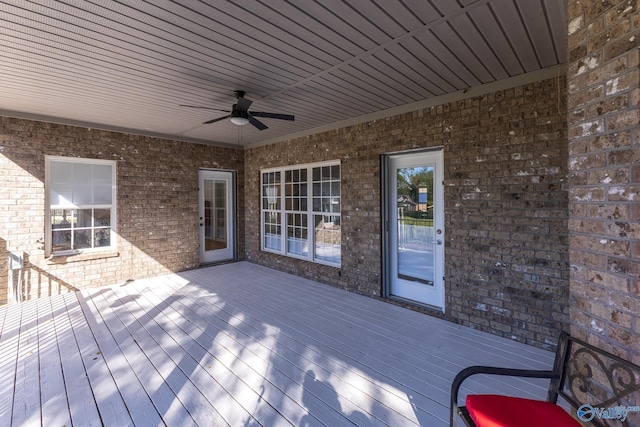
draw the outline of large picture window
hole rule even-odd
[[[273,252],[326,264],[339,266],[341,253],[340,190],[340,168],[339,161],[265,170],[263,170],[261,178],[262,198],[262,216],[261,230],[262,250]]]
[[[45,162],[46,188],[48,196],[46,254],[59,255],[115,248],[114,232],[115,228],[115,162],[89,159],[54,157],[47,157]]]

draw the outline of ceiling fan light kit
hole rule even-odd
[[[249,123],[248,114],[247,112],[239,111],[236,110],[236,105],[238,104],[234,104],[230,119],[233,124],[241,126],[245,125]]]
[[[244,98],[245,92],[243,91],[237,90],[233,92],[237,99],[237,103],[232,105],[232,110],[217,110],[229,113],[230,114],[204,122],[203,124],[208,124],[217,122],[229,118],[232,123],[239,126],[242,126],[250,123],[259,130],[263,130],[269,128],[263,123],[255,118],[258,117],[283,120],[294,121],[294,116],[285,114],[262,112],[252,112],[248,111],[253,101]],[[211,109],[211,108],[198,106],[184,105],[180,105],[183,106],[192,108]]]

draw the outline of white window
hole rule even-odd
[[[340,190],[340,165],[338,160],[332,162],[303,165],[261,171],[262,204],[261,215],[261,232],[262,250],[331,265],[339,266],[341,253]]]
[[[59,157],[45,157],[45,173],[48,209],[46,213],[47,221],[47,237],[45,241],[47,255],[62,255],[115,248],[116,176],[115,161]]]

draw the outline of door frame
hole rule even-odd
[[[238,249],[237,238],[238,234],[237,225],[237,189],[236,187],[237,171],[233,170],[200,168],[198,171],[198,218],[199,264],[204,265],[218,262],[237,261],[238,257]],[[231,248],[231,256],[218,259],[208,260],[204,260],[205,248],[204,236],[205,228],[203,225],[204,217],[204,195],[202,185],[203,179],[207,179],[207,177],[203,177],[203,172],[228,174],[230,177],[229,187],[226,196],[232,200],[227,200],[228,227],[231,229],[227,232],[229,241],[228,244]]]
[[[444,153],[443,146],[437,146],[428,148],[395,152],[385,153],[381,155],[380,171],[381,171],[381,225],[382,235],[381,243],[382,287],[381,291],[382,297],[401,301],[439,311],[445,314],[446,285],[444,274],[444,243],[442,246],[441,269],[435,272],[442,271],[441,293],[441,303],[439,307],[400,297],[392,294],[392,279],[391,275],[394,270],[391,264],[394,258],[392,252],[397,248],[390,246],[393,240],[391,234],[392,230],[390,206],[392,192],[390,187],[392,182],[390,174],[390,164],[392,158],[407,155],[411,155],[433,153],[440,153],[442,163],[441,168],[444,169]],[[440,186],[442,193],[439,198],[441,205],[440,211],[441,219],[442,240],[445,241],[444,212],[444,182],[442,181]],[[443,170],[441,175],[443,181]],[[435,178],[439,178],[437,173]]]

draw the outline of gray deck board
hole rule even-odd
[[[204,362],[209,362],[205,368],[212,370],[214,365],[223,370],[223,375],[217,375],[213,372],[213,377],[228,377],[231,372],[240,370],[246,374],[240,377],[234,373],[232,381],[241,381],[240,387],[250,397],[249,401],[258,402],[265,399],[260,395],[264,393],[281,402],[280,407],[286,425],[290,425],[291,421],[286,418],[286,414],[291,414],[295,417],[305,410],[298,405],[285,393],[274,385],[275,381],[271,378],[266,381],[262,371],[256,370],[253,366],[258,366],[256,354],[244,348],[231,336],[224,330],[229,326],[225,322],[207,321],[200,317],[198,313],[176,299],[161,312],[170,325],[176,326],[169,329],[188,335],[187,341],[192,340],[200,346],[196,351],[200,352],[214,344],[217,350],[215,354],[210,353],[200,359]],[[278,421],[281,417],[274,412],[275,408],[269,406],[265,410],[261,410],[263,419],[253,416],[250,421],[269,423],[271,419]],[[143,293],[147,304],[156,305],[162,304],[162,295],[157,295],[152,288]],[[246,406],[246,402],[236,397],[237,404],[243,406],[247,416],[254,411]],[[229,361],[235,361],[236,367],[230,365]],[[226,387],[234,386],[227,382]],[[206,312],[206,316],[215,317]]]
[[[144,371],[137,372],[131,364],[133,360],[139,353],[139,348],[133,340],[123,342],[122,336],[118,336],[119,330],[111,325],[110,318],[112,314],[108,308],[106,309],[100,305],[101,295],[110,291],[106,290],[100,290],[90,295],[86,302],[86,315],[103,357],[122,397],[129,409],[129,413],[135,425],[161,425],[161,419],[158,413],[145,389],[145,384],[141,381],[140,376]]]
[[[53,303],[61,300],[60,296],[53,298],[45,298],[37,301],[38,328],[38,350],[37,354],[39,362],[41,391],[40,398],[40,403],[42,414],[42,425],[71,425],[69,406],[66,393],[60,393],[60,389],[65,383],[63,371],[62,357],[59,344],[64,343],[63,331],[60,331],[60,338],[57,332],[54,317]],[[62,318],[64,313],[60,313],[58,317]],[[68,408],[62,411],[61,408]]]
[[[108,368],[104,356],[97,343],[93,331],[82,307],[84,300],[81,294],[70,294],[65,303],[76,342],[80,358],[68,362],[81,364],[86,373],[91,389],[94,404],[99,416],[97,425],[133,425],[126,405]],[[70,400],[71,413],[80,412],[80,417],[85,417],[81,410],[85,405],[90,407],[92,402],[88,401],[79,402],[75,400]],[[86,413],[86,418],[92,419],[90,415]],[[73,425],[83,425],[78,423]]]
[[[11,421],[12,425],[25,425],[37,423],[41,419],[39,362],[38,333],[37,300],[28,303],[23,309],[21,314],[17,352],[17,360],[15,374],[15,382],[13,398],[13,410]],[[34,372],[39,374],[32,376]]]
[[[117,310],[118,315],[153,366],[158,375],[153,381],[161,381],[165,383],[157,386],[163,388],[164,397],[175,396],[169,407],[160,406],[159,410],[167,425],[218,425],[222,426],[227,424],[219,413],[212,409],[213,402],[197,387],[199,380],[193,370],[189,371],[187,367],[195,365],[193,361],[186,362],[186,356],[176,341],[172,339],[169,333],[159,325],[149,313],[155,311],[157,306],[146,310],[136,304],[126,304],[130,299],[126,298],[119,298],[116,304],[128,308],[124,310]],[[122,292],[115,291],[116,296]]]
[[[447,426],[449,391],[453,377],[462,368],[476,364],[508,365],[512,367],[546,369],[554,362],[551,353],[342,290],[249,263],[241,262],[131,282],[125,285],[99,288],[0,308],[0,393],[8,398],[0,400],[0,425],[212,426],[348,426]],[[470,380],[466,390],[514,394],[527,397],[543,397],[546,384],[516,379],[482,379]]]
[[[60,297],[52,298],[53,318],[55,322],[56,338],[60,354],[66,392],[66,399],[74,404],[69,404],[69,412],[71,419],[71,424],[56,424],[63,425],[101,426],[100,415],[98,411],[84,363],[82,363],[82,356],[78,341],[78,336],[81,331],[76,332],[72,323],[72,319],[80,314],[80,308],[74,294],[66,294]]]
[[[342,336],[343,332],[337,328],[325,329],[330,322],[328,318],[318,320],[307,316],[311,309],[298,314],[293,307],[289,312],[287,306],[282,310],[273,307],[271,302],[262,298],[255,292],[242,292],[233,300],[224,302],[228,311],[231,306],[232,311],[242,313],[244,322],[249,322],[248,315],[253,317],[261,324],[272,324],[278,327],[280,336],[278,342],[297,353],[296,358],[305,359],[301,362],[307,365],[307,370],[317,376],[321,373],[331,378],[328,382],[331,388],[336,390],[346,412],[356,412],[358,418],[362,419],[363,415],[368,418],[369,423],[383,422],[387,425],[405,425],[411,420],[405,416],[414,415],[414,409],[410,406],[406,396],[398,392],[394,386],[374,381],[370,379],[379,373],[359,359],[366,358],[373,349],[360,345],[354,349],[353,344],[369,334],[352,334],[350,342]],[[378,390],[381,386],[385,393],[375,396],[366,393],[367,390]],[[337,370],[344,372],[340,377],[333,378],[332,373]],[[225,294],[234,295],[234,289],[225,289]],[[206,300],[205,295],[196,295],[197,299]],[[282,295],[277,298],[280,303],[286,298]]]
[[[15,383],[17,379],[18,345],[20,337],[20,326],[22,311],[26,303],[19,306],[12,307],[12,310],[5,309],[5,319],[2,332],[0,336],[0,395],[4,397],[0,401],[0,425],[11,425],[11,419],[12,419],[15,389]]]
[[[135,319],[131,319],[127,314],[127,310],[118,309],[119,304],[114,304],[113,298],[109,298],[103,293],[91,294],[91,300],[102,315],[103,320],[109,330],[127,362],[138,379],[150,401],[158,414],[167,425],[176,425],[179,421],[180,425],[190,425],[193,421],[189,413],[172,391],[168,384],[156,368],[152,360],[151,351],[158,348],[154,345],[151,350],[145,350],[145,344],[151,339],[147,336],[136,333]],[[155,419],[156,423],[160,423],[159,419]],[[155,420],[152,417],[149,421]]]

